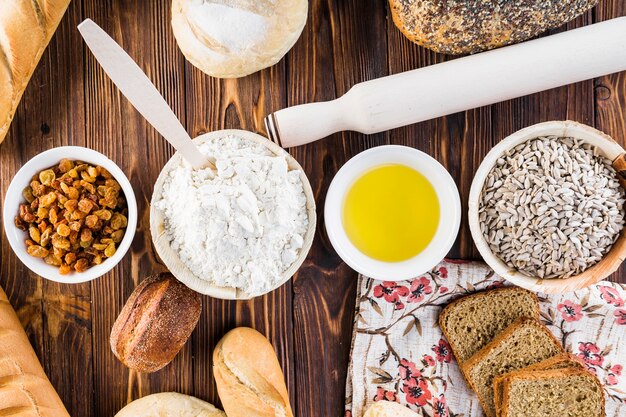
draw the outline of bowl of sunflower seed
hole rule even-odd
[[[11,247],[19,259],[32,271],[43,278],[62,283],[79,283],[89,281],[106,274],[118,264],[130,247],[136,229],[137,211],[135,196],[129,181],[120,168],[103,154],[87,148],[70,146],[56,148],[43,152],[30,160],[17,172],[7,191],[3,208],[4,227]]]
[[[620,145],[607,135],[591,127],[573,121],[554,121],[537,124],[521,130],[504,139],[489,152],[479,167],[472,183],[469,198],[469,221],[472,237],[482,257],[495,272],[512,283],[531,290],[547,293],[565,293],[589,286],[615,272],[626,256],[626,236],[623,229],[626,222],[624,176],[626,169],[626,152]]]

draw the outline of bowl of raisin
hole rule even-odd
[[[7,190],[3,210],[4,227],[11,247],[21,261],[32,271],[43,278],[62,283],[77,283],[89,281],[106,274],[119,263],[130,247],[136,229],[137,211],[135,196],[129,181],[120,168],[103,154],[83,147],[59,147],[44,152],[31,159],[18,171]]]

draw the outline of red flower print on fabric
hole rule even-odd
[[[432,395],[428,388],[426,381],[423,379],[411,379],[403,384],[402,390],[406,395],[406,401],[410,404],[421,406],[426,405],[428,401],[432,399]]]
[[[566,300],[562,303],[557,305],[558,310],[561,314],[564,320],[568,322],[572,322],[580,320],[583,317],[581,305],[574,303],[570,300]]]
[[[419,278],[415,279],[411,282],[410,290],[410,294],[407,299],[407,302],[412,303],[418,303],[424,300],[426,294],[430,294],[434,291],[430,285],[430,282],[428,278],[424,277]]]
[[[429,355],[424,355],[423,360],[427,366],[434,366],[436,362],[435,361],[433,357]]]
[[[443,286],[439,288],[439,292],[442,294],[446,293],[450,290],[446,287]]]
[[[350,410],[346,410],[345,413],[344,417],[352,417],[352,412]]]
[[[488,285],[486,289],[488,289],[488,290],[500,288],[504,286],[504,281],[497,281],[492,284]]]
[[[452,357],[451,354],[451,349],[449,343],[442,339],[440,339],[438,345],[433,346],[431,350],[435,352],[437,360],[440,362],[450,363]]]
[[[437,272],[440,277],[444,279],[446,279],[448,276],[448,272],[447,268],[443,267],[440,267]]]
[[[622,372],[623,368],[622,365],[616,364],[609,369],[607,377],[607,385],[617,385],[619,382],[618,376],[620,376]]]
[[[377,387],[377,392],[374,398],[374,401],[386,401],[397,402],[398,400],[395,392],[393,391],[388,391],[381,387]]]
[[[409,290],[407,287],[398,285],[395,281],[386,281],[378,285],[374,289],[374,296],[377,298],[384,298],[385,302],[391,303],[395,305],[395,310],[400,310],[404,308],[404,303],[400,302],[400,297],[405,297],[409,294]]]
[[[600,354],[600,350],[596,344],[589,342],[584,343],[580,341],[579,346],[579,350],[581,352],[577,354],[586,364],[594,366],[602,366],[604,361],[604,357]]]
[[[616,320],[619,325],[626,325],[626,310],[622,309],[618,309],[614,314],[617,318],[617,320]]]
[[[449,417],[448,407],[447,406],[445,398],[443,394],[442,393],[439,397],[434,399],[433,406],[434,417]]]
[[[609,304],[611,304],[617,307],[624,307],[624,300],[620,296],[618,291],[614,288],[607,286],[599,286],[600,291],[601,293],[600,297],[605,300]]]
[[[406,381],[413,378],[417,378],[421,377],[421,372],[417,369],[415,363],[411,362],[406,359],[402,359],[398,367],[399,372],[401,379]]]

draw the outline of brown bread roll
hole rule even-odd
[[[196,326],[201,312],[201,300],[199,294],[185,286],[168,273],[163,273],[146,278],[132,293],[114,324],[110,339],[111,348],[116,357],[129,368],[146,373],[155,372],[171,362],[186,342]]]
[[[270,343],[262,334],[250,328],[241,327],[231,331],[222,338],[216,347],[213,354],[213,371],[220,399],[228,417],[293,417],[288,394],[283,374],[274,349]]]
[[[45,374],[39,361],[18,318],[8,300],[4,291],[0,287],[0,416],[41,417],[70,417],[61,400]]]
[[[548,1],[526,0],[510,0],[506,1],[482,0],[389,0],[394,22],[406,37],[412,41],[435,51],[448,54],[460,54],[473,53],[527,40],[549,29],[556,28],[573,19],[597,4],[598,0],[558,0]]]
[[[0,143],[4,140],[22,95],[43,53],[62,18],[71,0],[6,0],[1,3],[0,14]]]

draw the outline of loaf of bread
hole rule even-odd
[[[505,287],[492,290],[480,292],[460,298],[451,303],[443,309],[439,317],[439,325],[447,339],[459,364],[463,363],[491,341],[514,321],[522,317],[539,318],[539,305],[537,297],[529,291],[518,287]]]
[[[496,414],[500,417],[502,406],[502,400],[504,392],[504,383],[510,378],[523,373],[538,371],[561,369],[572,369],[587,370],[586,366],[577,357],[567,353],[563,353],[524,368],[495,377],[493,382],[494,394],[494,402],[496,410]]]
[[[548,1],[526,0],[493,1],[477,0],[389,0],[393,19],[396,25],[407,38],[414,42],[438,52],[449,54],[458,54],[473,53],[527,40],[549,29],[556,28],[573,19],[597,4],[598,0],[554,0]]]
[[[31,346],[18,318],[10,304],[4,292],[0,287],[0,416],[41,417],[70,417],[61,400],[49,381],[34,351]]]
[[[512,324],[492,341],[461,365],[461,369],[470,386],[476,393],[487,417],[496,417],[493,383],[494,378],[507,372],[514,371],[539,362],[564,352],[563,348],[549,330],[536,319],[522,318]]]
[[[172,28],[179,47],[187,59],[195,66],[211,76],[222,78],[237,78],[256,72],[275,64],[288,52],[298,39],[306,23],[308,12],[308,0],[172,0]]]
[[[527,417],[531,416],[552,417],[606,417],[604,392],[600,383],[596,377],[588,371],[574,368],[524,372],[517,373],[505,380],[502,409],[498,417]]]
[[[174,392],[152,394],[144,397],[130,403],[117,413],[114,417],[217,417],[226,417],[225,413],[215,407],[211,404],[194,397]]]
[[[398,403],[387,401],[378,401],[368,408],[362,417],[418,417],[419,415],[408,408]]]
[[[186,342],[196,326],[201,312],[201,300],[198,294],[181,283],[172,275],[163,273],[146,278],[132,293],[114,324],[110,339],[111,348],[116,357],[129,368],[146,373],[155,372],[171,362]]]
[[[2,2],[0,12],[0,143],[4,140],[22,95],[41,57],[71,0],[7,0]]]
[[[241,327],[231,331],[222,338],[216,347],[213,354],[213,371],[219,396],[225,411],[228,417],[293,417],[288,394],[283,374],[275,352],[269,341],[261,334],[255,330],[249,328]]]

